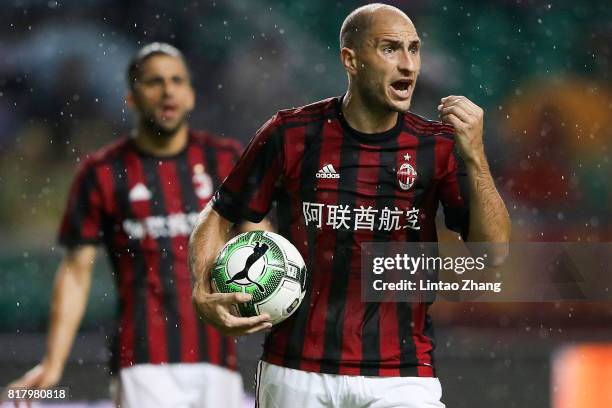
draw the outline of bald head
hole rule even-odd
[[[406,14],[398,8],[388,5],[380,3],[373,3],[358,8],[354,10],[347,16],[342,25],[340,33],[340,48],[345,48],[355,49],[359,47],[377,15],[391,13],[400,15],[412,23]]]
[[[414,25],[407,15],[399,9],[385,4],[375,3],[358,8],[348,15],[343,24],[340,34],[340,59],[348,75],[349,88],[346,94],[361,102],[370,110],[377,112],[404,112],[409,109],[413,91],[421,67],[420,52],[420,40]]]

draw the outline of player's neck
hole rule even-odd
[[[346,120],[351,127],[356,130],[363,133],[379,133],[387,131],[392,128],[397,124],[398,113],[384,109],[376,110],[366,104],[363,98],[356,92],[349,89],[343,99],[342,104],[342,112]]]
[[[166,135],[160,135],[143,126],[139,126],[135,131],[133,137],[134,142],[139,149],[148,154],[159,157],[170,156],[177,154],[183,150],[188,143],[189,131],[187,124],[183,124],[174,134]]]

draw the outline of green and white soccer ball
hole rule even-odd
[[[213,266],[211,274],[212,287],[216,291],[225,293],[238,292],[250,293],[252,297],[251,301],[233,306],[235,315],[246,317],[267,313],[270,317],[272,324],[277,324],[289,317],[297,309],[304,297],[307,271],[304,260],[295,246],[282,236],[268,231],[252,231],[236,236],[225,245],[218,256]]]

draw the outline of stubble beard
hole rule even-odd
[[[157,137],[166,139],[170,138],[175,135],[182,126],[186,123],[188,114],[186,112],[176,124],[170,128],[160,124],[158,120],[152,115],[144,115],[141,120],[143,127],[147,129],[149,133]]]
[[[404,113],[405,111],[401,109],[387,99],[386,90],[381,81],[374,79],[368,79],[359,86],[362,97],[366,106],[367,106],[373,111],[384,112],[382,111]]]

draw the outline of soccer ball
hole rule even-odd
[[[236,315],[246,317],[267,313],[270,317],[272,324],[277,324],[289,317],[299,306],[304,296],[307,270],[303,258],[295,247],[286,239],[280,235],[266,231],[252,231],[236,236],[225,245],[218,256],[212,268],[211,276],[212,286],[215,291],[224,293],[239,292],[251,293],[252,298],[249,302],[233,305],[233,311]]]

